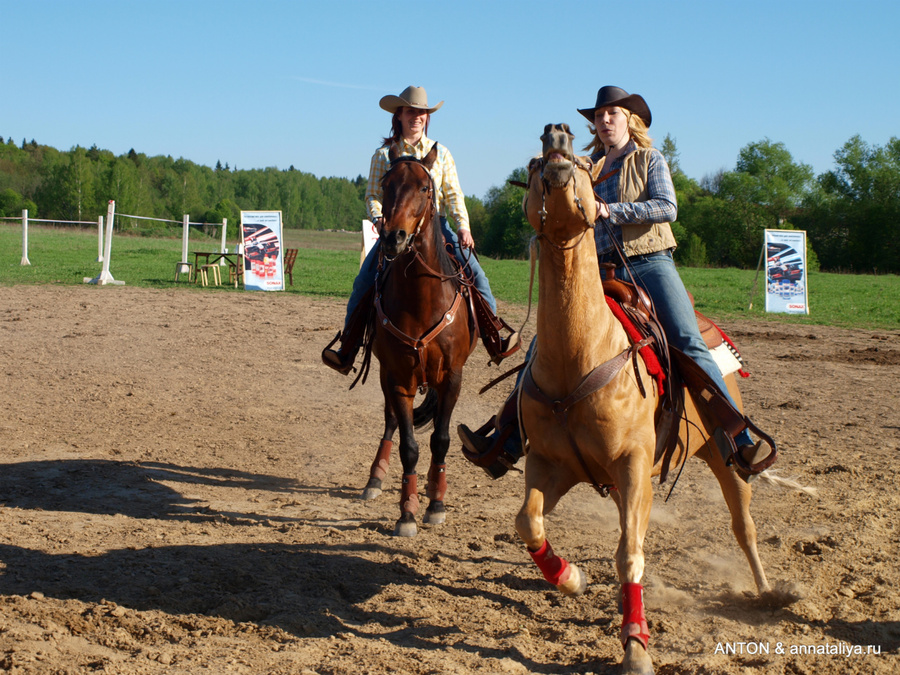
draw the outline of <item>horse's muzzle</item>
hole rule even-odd
[[[396,230],[388,232],[383,232],[381,238],[382,251],[389,257],[395,257],[403,253],[409,241],[409,236],[405,230]]]
[[[573,137],[567,124],[547,124],[541,138],[543,144],[542,155],[544,160],[543,177],[552,187],[562,187],[570,180],[574,171],[572,139]]]

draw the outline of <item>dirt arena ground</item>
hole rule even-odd
[[[520,474],[493,481],[462,457],[455,442],[448,467],[448,522],[405,541],[390,536],[397,513],[399,461],[393,461],[383,496],[370,503],[359,499],[382,427],[382,399],[376,378],[348,393],[349,380],[321,366],[319,354],[341,323],[344,303],[289,295],[198,290],[157,291],[123,287],[20,286],[3,288],[0,315],[0,670],[16,673],[273,673],[324,674],[613,673],[621,656],[614,562],[618,528],[614,505],[583,485],[567,495],[547,522],[554,548],[590,574],[589,591],[580,599],[563,598],[545,583],[514,533],[513,520],[523,498]],[[761,554],[771,582],[793,600],[772,604],[757,600],[749,568],[731,534],[727,512],[713,476],[699,460],[688,464],[670,500],[659,484],[647,544],[646,599],[653,657],[658,674],[860,674],[900,672],[900,486],[900,331],[860,331],[748,321],[723,325],[742,349],[753,377],[741,381],[749,413],[780,442],[779,472],[818,490],[818,497],[761,484],[753,497]],[[479,397],[476,391],[497,373],[480,346],[469,365],[454,422],[480,423],[496,410],[507,391],[503,385]],[[513,306],[504,313],[520,323],[525,309]]]

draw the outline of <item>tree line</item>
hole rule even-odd
[[[808,264],[811,270],[900,273],[900,139],[894,137],[883,147],[870,145],[855,135],[834,153],[835,167],[816,177],[810,166],[794,160],[784,144],[766,139],[742,147],[734,169],[705,176],[700,182],[689,177],[681,170],[675,141],[668,135],[658,147],[669,163],[678,200],[678,220],[671,225],[679,245],[674,255],[678,263],[693,266],[725,266],[755,268],[760,260],[764,229],[798,229],[807,231]],[[483,200],[467,198],[475,238],[484,254],[494,257],[521,257],[534,231],[523,216],[521,206],[524,190],[508,182],[527,180],[524,167],[513,170],[504,185],[490,189]]]
[[[900,272],[900,138],[891,138],[885,146],[872,146],[855,135],[834,153],[835,167],[816,177],[809,165],[795,161],[783,143],[765,139],[742,147],[733,170],[723,170],[696,180],[682,172],[675,140],[667,135],[659,147],[669,164],[678,199],[678,220],[672,224],[678,245],[675,255],[680,265],[757,267],[765,229],[799,229],[807,231],[809,268],[863,272]],[[34,218],[93,221],[106,213],[107,199],[117,200],[117,212],[179,221],[188,213],[192,222],[218,223],[227,217],[231,236],[235,236],[241,210],[282,210],[285,227],[307,229],[358,229],[365,216],[366,178],[320,178],[294,168],[238,170],[219,163],[213,168],[169,156],[150,157],[132,150],[118,157],[106,150],[76,146],[68,152],[31,142],[0,139],[0,216],[18,216],[25,207]],[[527,180],[524,167],[514,169],[504,184],[489,189],[484,198],[466,197],[472,229],[481,253],[495,258],[523,258],[533,231],[521,212],[523,190],[508,182]],[[127,227],[144,230],[166,228],[151,221],[130,221]]]
[[[219,163],[213,168],[169,156],[149,156],[134,151],[118,156],[94,146],[88,149],[77,146],[66,152],[25,139],[20,144],[0,138],[0,216],[17,216],[27,207],[31,216],[37,218],[96,222],[98,216],[106,214],[108,199],[116,200],[116,212],[182,222],[183,214],[188,214],[192,222],[220,223],[227,217],[230,236],[236,237],[241,210],[280,210],[286,227],[308,229],[360,229],[365,213],[364,195],[367,181],[360,175],[354,180],[330,177],[320,178],[292,167],[284,171],[276,168],[237,170]],[[143,230],[160,230],[169,227],[162,223],[131,219],[126,227]]]

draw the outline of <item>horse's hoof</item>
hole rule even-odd
[[[393,532],[393,536],[398,537],[415,537],[417,534],[417,527],[415,521],[405,521],[401,519],[397,521]]]
[[[375,499],[382,494],[382,480],[371,476],[368,482],[362,493],[361,498],[367,501]]]
[[[637,639],[629,639],[625,647],[625,654],[623,658],[621,672],[625,675],[654,675],[654,671],[651,660],[644,646]]]
[[[423,518],[423,523],[430,525],[439,525],[444,523],[446,519],[446,510],[443,504],[433,505],[432,503],[427,510]]]
[[[568,596],[579,596],[583,594],[587,588],[588,580],[587,575],[582,572],[576,565],[569,563],[568,569],[569,573],[567,578],[557,585],[557,589],[564,594]]]
[[[370,501],[375,499],[382,494],[382,490],[380,488],[366,487],[363,491],[361,495],[362,500]]]

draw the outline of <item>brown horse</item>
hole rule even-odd
[[[576,566],[555,555],[546,538],[543,518],[575,484],[585,482],[608,488],[619,509],[621,533],[615,564],[622,587],[624,673],[653,673],[647,649],[649,634],[643,606],[641,581],[644,570],[643,542],[648,526],[652,502],[651,477],[659,474],[661,461],[655,462],[656,446],[655,421],[658,414],[658,393],[640,358],[633,364],[631,342],[605,302],[592,230],[596,215],[590,161],[574,157],[568,125],[549,125],[545,128],[543,156],[532,160],[524,209],[540,241],[537,346],[521,401],[521,416],[530,446],[525,465],[525,501],[515,520],[516,528],[547,580],[565,594],[578,595],[586,588],[587,579]],[[755,526],[749,511],[751,489],[723,461],[691,401],[688,396],[674,458],[675,466],[695,453],[708,464],[718,481],[732,516],[732,529],[748,560],[760,594],[770,590],[757,550]],[[603,363],[608,383],[583,397],[585,378]],[[733,376],[725,378],[732,396],[740,404],[741,399]]]
[[[415,537],[418,502],[416,469],[419,452],[413,429],[421,420],[414,420],[413,404],[417,391],[430,393],[423,406],[434,425],[430,440],[431,464],[428,473],[426,495],[430,500],[423,522],[436,525],[445,521],[446,457],[450,441],[449,430],[450,418],[460,393],[463,366],[475,346],[476,335],[462,287],[462,278],[446,250],[437,212],[435,188],[429,171],[437,157],[436,144],[423,160],[398,156],[394,147],[390,151],[391,166],[383,180],[383,208],[384,220],[379,239],[382,257],[375,292],[376,318],[373,350],[380,363],[380,381],[385,400],[385,429],[363,498],[369,499],[378,495],[390,455],[393,436],[399,425],[400,437],[399,451],[403,472],[399,519],[393,532],[397,536]]]

